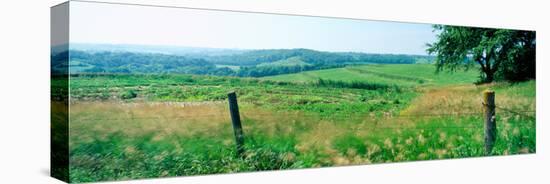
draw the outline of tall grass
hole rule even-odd
[[[242,112],[246,152],[242,159],[235,156],[235,145],[227,109],[224,105],[208,104],[181,107],[176,104],[125,104],[105,104],[98,101],[82,104],[74,104],[71,113],[71,131],[70,144],[71,178],[77,182],[139,178],[253,171],[331,166],[338,165],[363,164],[483,156],[483,121],[480,115],[418,117],[372,117],[348,118],[336,117],[328,118],[309,114],[272,112],[268,109],[250,108],[243,104]],[[503,113],[497,120],[499,135],[492,155],[531,153],[536,152],[534,119]]]
[[[425,66],[414,66],[408,69],[420,68],[417,77],[427,81],[425,86],[407,78],[356,72],[347,70],[317,71],[308,74],[328,75],[332,72],[354,73],[349,76],[328,78],[314,76],[303,82],[205,76],[179,75],[114,75],[73,76],[71,83],[70,135],[69,139],[70,161],[70,179],[75,182],[133,179],[166,176],[174,176],[320,167],[339,165],[365,164],[484,156],[483,143],[483,123],[480,100],[481,91],[490,88],[496,91],[497,107],[519,112],[515,113],[497,109],[497,140],[491,155],[504,155],[530,153],[536,152],[535,81],[514,84],[502,83],[475,86],[467,82],[467,74],[457,82],[449,82],[450,77],[430,78]],[[225,95],[231,90],[237,91],[245,138],[246,153],[243,158],[236,157],[234,139]],[[383,64],[379,72],[396,71],[407,71],[405,65],[388,69]],[[132,92],[129,99],[122,95]],[[366,80],[373,75],[375,80]],[[410,87],[414,82],[417,88]]]

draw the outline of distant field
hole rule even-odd
[[[476,70],[462,71],[458,71],[454,73],[445,72],[435,73],[435,66],[430,64],[372,64],[370,65],[350,66],[343,68],[339,68],[322,70],[310,71],[293,74],[289,74],[265,77],[261,79],[265,79],[279,81],[286,81],[303,82],[314,81],[320,79],[327,79],[347,81],[365,81],[377,83],[393,84],[406,86],[429,85],[441,86],[459,84],[472,84],[478,79],[478,73]]]
[[[222,68],[224,67],[229,68],[235,71],[239,70],[240,67],[239,66],[231,65],[226,65],[216,64],[218,65],[214,65],[218,68]]]
[[[379,85],[379,89],[367,90],[359,88],[324,86],[319,86],[315,83],[304,84],[300,83],[278,82],[268,81],[251,78],[225,77],[188,75],[85,75],[77,77],[72,77],[70,82],[71,90],[71,98],[77,101],[113,101],[132,102],[136,101],[143,102],[204,102],[225,100],[228,91],[236,91],[239,96],[239,102],[255,106],[259,108],[265,108],[278,111],[301,111],[322,116],[328,116],[358,114],[372,114],[395,113],[406,106],[409,101],[418,94],[414,91],[397,87]],[[124,94],[134,93],[135,97],[127,99]]]
[[[277,61],[268,63],[264,63],[257,65],[258,67],[267,66],[302,66],[311,65],[311,64],[304,62],[300,57],[296,56],[297,57],[293,57],[282,60]]]

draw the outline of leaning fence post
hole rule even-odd
[[[496,125],[495,104],[495,92],[491,90],[485,90],[483,93],[483,107],[484,111],[485,131],[484,129],[485,134],[484,138],[485,142],[485,154],[488,155],[490,154],[495,142],[496,138]]]
[[[236,138],[236,142],[237,156],[242,157],[244,152],[244,138],[240,117],[238,106],[237,99],[235,92],[229,92],[228,94],[229,108],[233,126],[235,138]]]

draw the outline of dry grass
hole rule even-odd
[[[481,95],[477,92],[486,87],[482,86],[468,85],[460,85],[462,86],[457,86],[438,88],[430,89],[425,92],[424,95],[414,100],[409,107],[408,107],[401,112],[402,115],[429,114],[457,114],[464,113],[481,112]]]
[[[482,91],[489,89],[499,89],[503,88],[504,92],[497,91],[495,102],[498,107],[523,111],[531,111],[535,110],[535,99],[515,94],[513,92],[505,91],[510,84],[504,83],[480,85],[462,85],[427,89],[422,96],[414,100],[409,107],[400,112],[403,115],[428,114],[442,114],[459,115],[464,113],[468,114],[471,113],[473,114],[482,112]]]
[[[138,137],[149,134],[155,134],[155,139],[162,139],[162,137],[171,135],[188,136],[201,133],[208,134],[214,130],[222,128],[223,124],[230,122],[230,118],[219,114],[226,114],[226,107],[221,104],[205,104],[185,105],[170,103],[131,103],[109,102],[83,102],[71,104],[70,115],[70,127],[71,139],[76,138],[92,141],[94,137],[99,135],[105,137],[115,133],[121,133],[129,137]]]

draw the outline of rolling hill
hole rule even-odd
[[[69,59],[70,73],[76,74],[81,73],[171,73],[228,76],[251,77],[260,77],[296,73],[306,71],[335,68],[340,68],[351,65],[370,64],[410,64],[418,62],[432,62],[434,57],[428,56],[394,54],[373,54],[353,52],[329,52],[306,49],[280,49],[246,50],[206,48],[161,46],[119,45],[99,44],[70,44]],[[59,54],[52,53],[52,58]]]
[[[309,82],[316,81],[320,79],[328,79],[348,82],[357,81],[366,81],[375,83],[392,84],[403,86],[430,85],[438,85],[436,86],[459,84],[470,84],[475,82],[478,78],[478,74],[476,70],[462,71],[458,71],[454,73],[443,72],[439,73],[435,73],[435,66],[430,64],[402,64],[398,65],[394,64],[372,64],[368,65],[349,66],[342,68],[338,68],[301,72],[297,73],[262,77],[262,79],[277,81],[298,82]]]

